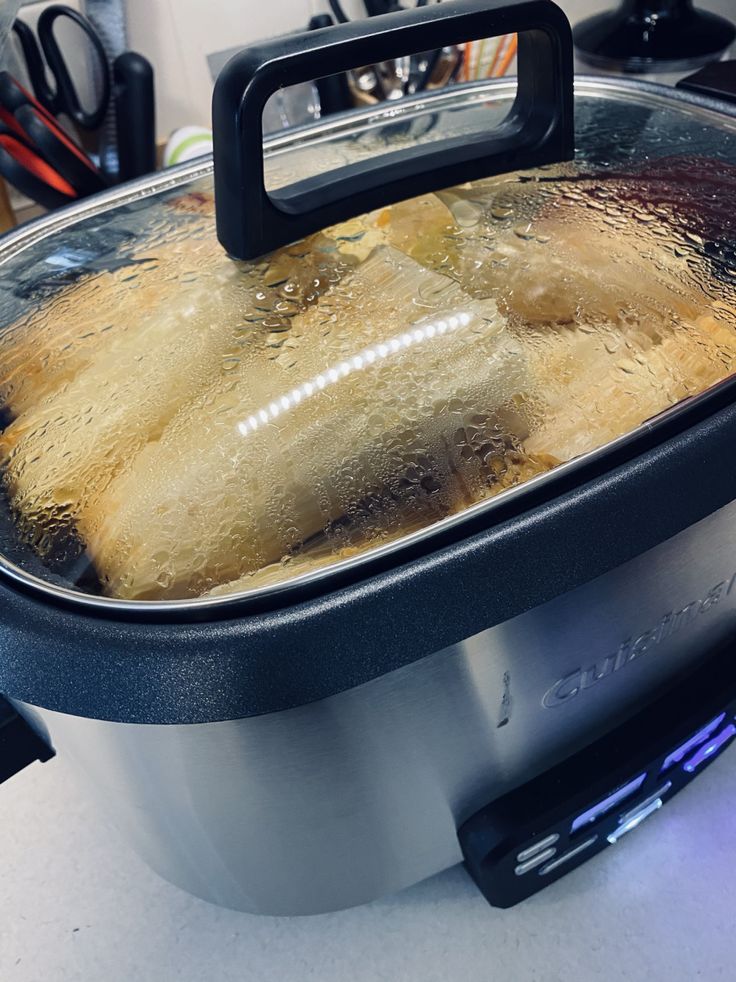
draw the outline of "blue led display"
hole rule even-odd
[[[584,812],[573,821],[571,829],[571,834],[600,818],[618,804],[636,792],[642,786],[648,774],[645,772]]]
[[[721,724],[724,720],[726,715],[724,712],[710,722],[675,750],[667,756],[663,764],[660,773],[663,773],[679,762],[692,750],[708,739],[711,735]]]

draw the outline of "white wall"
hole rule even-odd
[[[259,38],[305,27],[312,13],[329,10],[327,0],[127,0],[130,44],[153,61],[157,75],[157,112],[159,137],[165,137],[176,127],[189,123],[210,126],[210,105],[212,82],[207,62],[208,54],[245,45]],[[617,5],[618,0],[557,0],[573,22],[594,12]],[[696,0],[701,8],[714,10],[732,17],[736,16],[736,0]],[[362,0],[342,0],[349,14],[362,9]]]
[[[127,0],[129,45],[150,59],[156,68],[157,130],[160,138],[166,137],[174,128],[189,124],[209,125],[212,82],[207,62],[208,54],[239,46],[263,37],[305,27],[312,10],[312,0]]]
[[[150,59],[156,71],[157,127],[159,138],[165,138],[176,127],[191,124],[209,126],[212,82],[207,62],[207,55],[241,46],[264,37],[305,27],[313,13],[329,12],[328,0],[127,0],[129,45]],[[357,15],[364,10],[361,0],[342,0],[347,15]]]

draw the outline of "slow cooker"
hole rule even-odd
[[[576,77],[573,87],[570,26],[552,2],[460,0],[263,44],[235,57],[214,92],[215,164],[202,160],[105,192],[21,228],[0,242],[2,504],[0,508],[0,778],[55,753],[66,754],[140,854],[163,876],[200,897],[240,910],[303,915],[361,904],[463,861],[492,905],[515,904],[619,841],[714,760],[736,735],[736,671],[730,651],[736,624],[736,388],[736,111],[727,98],[618,79]],[[263,142],[259,117],[267,97],[280,86],[443,45],[518,30],[520,79],[463,84],[329,119]]]

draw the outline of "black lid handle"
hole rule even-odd
[[[218,78],[213,97],[214,162],[218,240],[232,257],[249,260],[329,225],[404,199],[482,177],[569,159],[573,156],[573,64],[571,30],[566,16],[551,0],[453,0],[301,34],[283,36],[246,49],[229,61]],[[507,118],[491,132],[390,151],[379,158],[357,162],[267,193],[264,184],[262,113],[267,100],[277,89],[415,53],[507,33],[519,33],[517,97]]]

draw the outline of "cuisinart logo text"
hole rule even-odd
[[[711,588],[702,600],[694,600],[679,610],[671,611],[664,615],[655,627],[634,638],[629,638],[622,642],[617,651],[606,656],[589,667],[576,669],[556,682],[545,694],[542,701],[546,708],[556,708],[619,670],[636,659],[655,648],[665,640],[693,624],[731,593],[736,583],[736,573],[729,581],[723,581]]]

